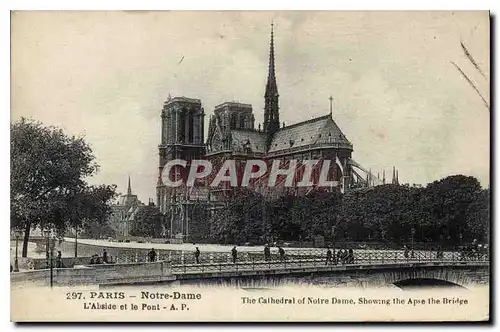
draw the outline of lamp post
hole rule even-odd
[[[15,235],[16,245],[15,257],[14,272],[19,272],[18,254],[18,242],[19,238],[21,235],[19,230],[15,230],[14,235]]]
[[[79,228],[75,227],[75,249],[74,256],[76,259],[78,252],[78,229]]]
[[[49,258],[50,260],[49,253],[49,247],[50,243],[49,242],[50,230],[44,230],[43,234],[46,239],[46,268],[49,268]]]
[[[414,258],[414,239],[415,229],[416,228],[412,227],[411,232],[411,245],[412,249],[411,253],[411,257]]]
[[[332,226],[332,248],[335,249],[335,226]]]

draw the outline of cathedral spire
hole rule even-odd
[[[274,36],[274,25],[272,22],[271,27],[271,33],[269,61],[268,74],[265,95],[264,123],[264,130],[268,135],[268,144],[272,136],[275,132],[279,130],[280,125],[279,116],[279,112],[278,99],[279,95],[276,81],[275,68]]]
[[[129,174],[128,183],[127,195],[130,196],[132,195],[131,184],[130,176]]]

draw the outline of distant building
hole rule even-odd
[[[121,195],[118,202],[114,205],[112,205],[112,213],[110,219],[110,224],[112,228],[116,231],[116,235],[121,236],[128,236],[133,222],[137,213],[141,208],[145,206],[138,198],[137,195],[132,194],[130,177],[129,175],[127,194],[125,195]]]

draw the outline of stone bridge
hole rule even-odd
[[[261,288],[292,284],[320,285],[330,287],[354,287],[369,288],[385,286],[396,286],[401,288],[431,285],[436,286],[460,286],[465,287],[475,284],[489,284],[489,263],[478,261],[454,262],[415,262],[372,264],[323,265],[319,261],[285,262],[240,263],[173,265],[163,262],[145,263],[105,264],[74,268],[53,269],[53,273],[48,269],[12,273],[10,281],[48,285],[53,278],[54,284],[61,285],[93,284],[102,286],[164,284],[173,286],[182,285],[197,285],[232,286],[247,288]]]
[[[210,270],[199,271],[178,266],[173,266],[173,273],[176,277],[175,284],[198,284],[231,285],[241,287],[266,287],[287,284],[309,284],[336,287],[359,287],[363,288],[395,286],[403,288],[407,287],[430,286],[457,286],[465,287],[476,284],[489,284],[489,262],[468,261],[466,262],[414,262],[375,264],[354,264],[330,266],[315,264],[300,266],[273,266],[269,268],[254,268],[239,266],[238,270],[222,267],[220,271]]]

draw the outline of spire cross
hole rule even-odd
[[[332,109],[333,97],[331,96],[329,97],[330,103],[330,114],[332,114]]]

